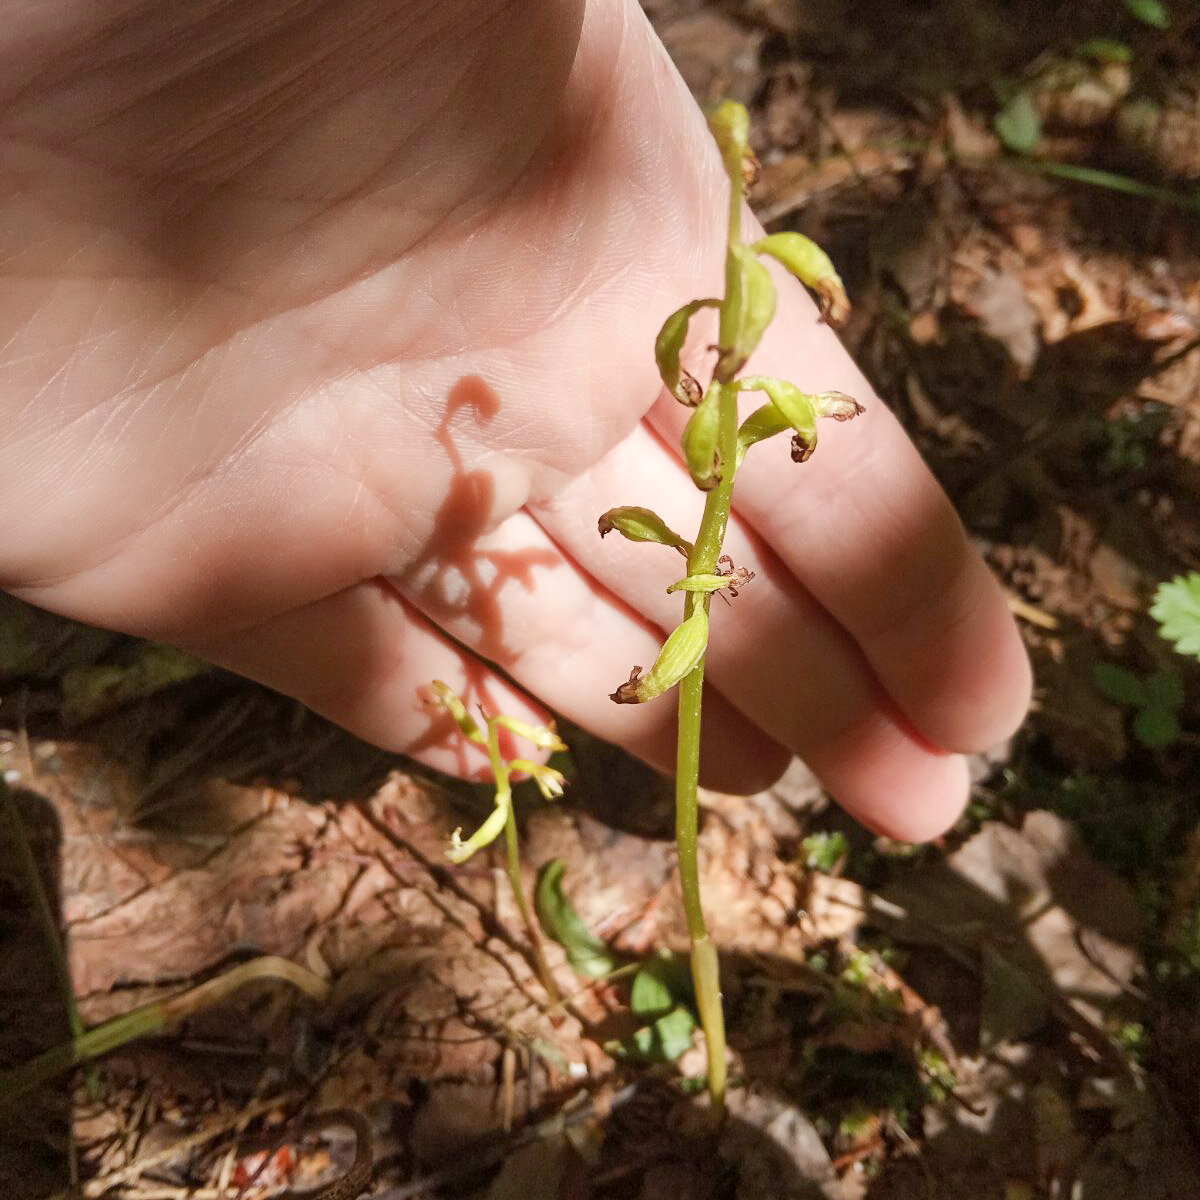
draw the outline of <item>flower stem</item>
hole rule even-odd
[[[547,994],[550,1006],[554,1008],[561,1004],[561,996],[543,953],[540,935],[529,909],[524,895],[520,868],[518,836],[513,806],[510,804],[505,826],[506,858],[506,867],[511,890],[527,934],[537,976]]]
[[[503,802],[506,808],[505,830],[506,870],[512,893],[528,937],[535,971],[546,993],[550,1005],[553,1009],[561,1004],[561,996],[544,956],[538,929],[524,896],[520,865],[518,833],[511,796],[511,783],[509,766],[500,750],[497,722],[493,719],[487,722],[487,749],[495,783],[497,804]]]
[[[702,660],[681,682],[679,690],[676,777],[676,838],[681,891],[691,946],[691,968],[699,1017],[706,1041],[709,1091],[716,1114],[724,1112],[726,1080],[724,1016],[721,1001],[718,955],[707,931],[700,892],[698,856],[698,789],[703,686],[706,660]],[[687,565],[689,575],[715,572],[731,509],[737,430],[737,397],[733,389],[722,387],[720,398],[720,449],[724,470],[718,485],[708,492],[700,529]],[[684,604],[685,618],[691,616],[698,605],[711,605],[711,594],[687,593]]]

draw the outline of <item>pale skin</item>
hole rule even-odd
[[[693,529],[700,501],[675,451],[685,412],[661,391],[651,351],[659,323],[678,305],[720,289],[725,183],[705,125],[633,0],[258,0],[254,5],[150,0],[0,0],[0,586],[35,604],[84,621],[170,641],[294,696],[371,741],[460,774],[485,766],[420,700],[431,678],[496,711],[540,722],[545,704],[665,769],[673,761],[674,703],[616,706],[607,697],[635,663],[649,666],[680,605],[664,592],[683,561],[666,549],[597,539],[596,517],[618,503],[650,506],[682,530]],[[726,551],[758,576],[729,607],[714,605],[704,763],[709,783],[735,791],[766,786],[797,752],[846,808],[870,827],[907,840],[933,837],[953,822],[967,797],[964,753],[988,748],[1016,728],[1029,701],[1029,667],[1001,594],[918,455],[799,289],[779,277],[780,313],[749,369],[858,396],[868,412],[845,427],[824,422],[814,459],[793,465],[784,438],[753,450],[742,472]],[[701,336],[691,357],[697,374],[710,365]]]

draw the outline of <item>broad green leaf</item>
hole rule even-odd
[[[628,681],[623,684],[609,697],[617,703],[641,703],[654,699],[677,684],[697,666],[703,657],[708,644],[709,626],[707,611],[700,606],[670,634],[650,672],[644,676],[640,676],[640,668],[635,667]]]
[[[768,272],[752,250],[743,245],[733,244],[728,247],[726,258],[726,294],[720,309],[719,350],[716,377],[723,382],[731,381],[753,352],[774,315],[776,304],[775,288]]]
[[[694,996],[689,964],[686,959],[664,951],[643,963],[636,973],[631,989],[630,1006],[634,1015],[645,1019],[662,1017],[678,1005],[690,1003]]]
[[[1149,694],[1145,685],[1141,679],[1126,669],[1115,664],[1102,662],[1093,665],[1093,679],[1098,690],[1107,698],[1118,704],[1131,707],[1140,707],[1149,703]]]
[[[579,974],[589,978],[598,978],[608,975],[619,965],[609,948],[590,932],[563,892],[564,862],[560,859],[553,859],[542,868],[535,889],[535,909],[540,925],[547,936],[564,947],[569,965]]]
[[[630,1041],[631,1047],[636,1056],[651,1062],[673,1062],[691,1048],[696,1024],[695,1017],[689,1009],[681,1004],[648,1026],[638,1030]]]
[[[1179,709],[1184,704],[1185,696],[1182,678],[1177,672],[1168,670],[1159,670],[1145,679],[1145,687],[1148,697],[1148,706],[1169,710]]]
[[[1031,95],[1027,90],[1021,89],[1014,93],[993,120],[993,126],[997,135],[1008,149],[1027,155],[1036,146],[1041,136],[1041,120]]]
[[[1135,715],[1132,726],[1135,737],[1144,746],[1150,749],[1158,749],[1170,745],[1178,738],[1180,731],[1178,720],[1174,710],[1151,705],[1142,709]]]
[[[1164,4],[1159,0],[1124,0],[1127,11],[1137,20],[1149,26],[1159,29],[1167,29],[1170,25],[1170,16]]]
[[[598,527],[601,539],[614,530],[628,540],[667,545],[679,550],[686,555],[691,553],[692,545],[673,530],[653,510],[635,506],[623,506],[609,510],[599,518]]]
[[[1193,572],[1159,585],[1149,613],[1159,623],[1161,636],[1173,643],[1178,652],[1200,658],[1200,574]]]
[[[703,308],[709,307],[718,308],[720,302],[715,299],[703,299],[690,302],[671,314],[664,323],[656,339],[655,354],[661,378],[672,395],[683,403],[692,407],[700,401],[701,390],[695,378],[681,368],[680,357],[692,316]]]

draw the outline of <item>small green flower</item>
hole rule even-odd
[[[843,283],[827,254],[812,240],[796,232],[782,232],[761,239],[750,247],[755,254],[770,256],[779,262],[803,284],[817,294],[823,320],[835,328],[842,326],[849,317],[850,307],[849,300]]]
[[[691,302],[672,313],[665,321],[656,339],[655,356],[663,383],[675,398],[686,405],[693,407],[701,401],[702,390],[696,379],[681,367],[680,358],[682,348],[686,339],[691,318],[695,313],[706,307],[720,308],[720,302],[714,299],[704,299]]]
[[[707,648],[709,624],[707,611],[700,606],[671,633],[649,673],[642,677],[640,666],[634,666],[628,679],[610,697],[615,703],[641,703],[654,699],[676,685],[700,663]]]
[[[682,442],[686,466],[696,486],[702,490],[709,491],[721,481],[721,458],[719,446],[721,409],[721,384],[714,384],[709,387],[700,403],[694,410],[685,427]]]
[[[614,530],[630,541],[661,544],[675,548],[686,556],[692,552],[692,545],[673,530],[652,510],[636,506],[624,506],[610,509],[599,518],[598,527],[601,539]]]

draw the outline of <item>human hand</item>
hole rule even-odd
[[[171,641],[288,693],[368,739],[458,774],[483,767],[419,700],[433,677],[492,710],[541,720],[540,708],[489,666],[578,723],[669,770],[675,731],[671,701],[617,707],[607,697],[633,663],[649,664],[678,615],[669,554],[597,539],[596,517],[614,504],[644,504],[686,529],[701,503],[675,452],[685,412],[661,393],[651,350],[659,323],[683,301],[720,290],[725,182],[705,125],[633,0],[584,6],[576,0],[423,4],[413,0],[262,0],[254,6],[45,0],[0,38],[0,398],[6,435],[0,450],[0,585],[33,603],[85,621]],[[873,828],[910,840],[933,836],[955,819],[967,792],[962,752],[985,748],[1013,730],[1028,703],[1029,668],[1001,596],[916,453],[797,286],[779,277],[779,313],[750,369],[856,395],[869,409],[852,427],[823,430],[819,454],[799,467],[777,443],[750,454],[725,549],[759,575],[730,608],[714,607],[704,761],[711,784],[745,790],[765,785],[799,752],[846,807]]]

